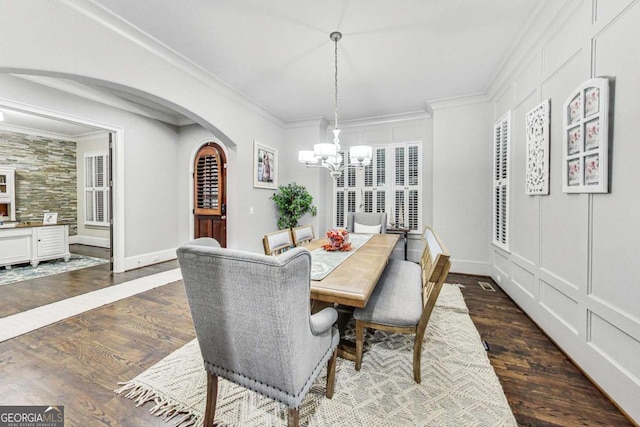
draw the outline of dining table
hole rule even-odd
[[[354,307],[364,307],[375,287],[398,241],[400,236],[396,234],[372,234],[367,241],[321,280],[311,280],[311,300],[339,304]],[[303,245],[312,252],[312,270],[316,251],[324,251],[323,245],[327,243],[327,239],[317,239]]]
[[[383,272],[394,249],[400,237],[398,234],[374,234],[363,237],[367,240],[356,248],[352,249],[353,253],[343,260],[321,280],[313,280],[313,273],[310,286],[313,312],[317,312],[326,307],[338,304],[340,314],[339,325],[341,336],[345,335],[344,330],[349,314],[345,308],[365,307],[379,279]],[[312,252],[312,273],[319,260],[333,255],[325,253],[323,246],[327,243],[327,239],[317,239],[302,245]],[[350,360],[355,360],[355,344],[342,340],[338,353],[340,357]],[[352,240],[357,240],[357,234],[351,234]]]

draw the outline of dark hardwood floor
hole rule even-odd
[[[488,355],[519,425],[526,426],[625,426],[632,425],[606,396],[602,394],[536,325],[512,301],[491,278],[453,274],[449,274],[447,282],[464,284],[462,291],[472,319],[481,336],[489,345]],[[479,286],[478,281],[490,282],[496,292],[486,291]]]
[[[0,343],[0,405],[65,405],[66,426],[171,426],[148,412],[151,402],[138,409],[133,402],[112,392],[120,382],[130,379],[195,337],[182,282],[175,282],[84,313],[10,340]],[[448,282],[465,284],[462,290],[472,318],[482,338],[490,344],[489,358],[500,380],[518,423],[525,426],[623,426],[631,424],[615,407],[514,304],[489,278],[450,274]],[[38,293],[51,294],[41,300],[58,299],[177,267],[174,261],[113,276],[99,267],[77,270],[75,275],[60,275],[48,283],[22,283],[31,293],[12,296],[12,304],[29,305],[20,298],[39,297]],[[484,291],[477,285],[478,279],[491,282],[497,292]],[[6,305],[2,294],[3,310]]]

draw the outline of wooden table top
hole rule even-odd
[[[311,280],[311,298],[315,300],[346,305],[356,307],[364,307],[375,287],[400,237],[398,234],[375,234],[368,241],[327,276],[319,281]],[[303,245],[311,251],[327,243],[327,239],[318,239]]]

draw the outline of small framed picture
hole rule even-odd
[[[585,90],[585,107],[584,116],[588,117],[599,112],[599,108],[600,92],[599,88],[595,87],[590,87]]]
[[[55,213],[48,212],[44,214],[43,223],[44,224],[46,225],[57,224],[57,219],[58,215],[59,214]]]
[[[580,94],[577,94],[570,102],[567,111],[568,117],[568,123],[570,124],[577,123],[580,119],[582,102],[581,101]]]
[[[580,127],[575,127],[577,128],[569,129],[568,133],[568,137],[567,154],[572,155],[580,152],[581,150],[582,140],[581,135],[581,131]]]
[[[579,158],[568,161],[568,186],[579,186],[581,183],[581,159]]]
[[[585,151],[588,151],[596,149],[599,147],[599,121],[600,120],[596,119],[585,123]]]
[[[585,156],[584,174],[585,173],[584,179],[585,185],[599,185],[599,155],[597,154]]]
[[[277,189],[278,156],[277,149],[264,145],[254,140],[253,168],[254,168],[254,188]]]

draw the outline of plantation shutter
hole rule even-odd
[[[350,168],[342,173],[335,181],[334,189],[335,211],[335,227],[344,227],[348,224],[346,219],[349,212],[388,212],[388,223],[406,226],[415,232],[420,232],[422,225],[421,203],[422,199],[421,178],[421,142],[401,142],[373,146],[373,156],[371,164],[362,168]],[[349,163],[348,148],[340,153]]]
[[[84,187],[85,217],[85,224],[97,226],[109,226],[110,221],[109,214],[109,186],[108,155],[105,153],[87,153],[85,156],[85,183]]]
[[[195,198],[195,214],[202,215],[222,215],[220,200],[221,200],[220,187],[220,178],[222,174],[223,163],[217,150],[213,147],[205,147],[200,150],[195,161],[195,175],[196,179]]]
[[[493,243],[497,246],[505,250],[509,250],[508,228],[509,192],[509,162],[510,156],[509,152],[510,138],[510,111],[494,124],[494,141],[493,194]]]

